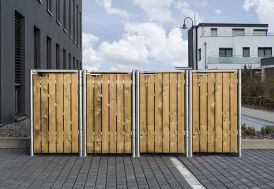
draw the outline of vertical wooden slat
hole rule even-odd
[[[238,108],[237,96],[238,92],[237,85],[237,73],[231,73],[230,93],[231,98],[230,105],[230,109],[231,129],[231,138],[230,136],[231,144],[231,151],[232,153],[236,153],[238,151],[237,148],[237,137],[238,131],[237,133],[238,121],[237,122],[238,115],[237,117],[238,112],[237,108]]]
[[[215,152],[215,115],[215,73],[208,73],[208,115],[207,113],[208,117],[208,152]]]
[[[178,153],[184,153],[185,151],[185,121],[184,114],[185,106],[185,102],[184,97],[185,99],[184,88],[185,77],[184,73],[180,73],[179,75],[178,73],[178,85],[177,83],[178,89],[177,93],[178,101],[178,105],[177,103],[178,111]]]
[[[163,153],[167,153],[170,151],[169,144],[170,139],[169,138],[169,118],[169,94],[170,96],[169,89],[170,91],[169,86],[170,81],[169,79],[169,75],[170,74],[167,73],[163,74]]]
[[[148,152],[152,153],[153,152],[155,151],[154,147],[155,143],[154,145],[155,140],[154,135],[154,100],[154,75],[150,75],[149,77],[148,75],[148,103],[148,116],[147,114],[148,120]]]
[[[140,74],[140,152],[143,153],[147,152],[147,116],[146,118],[147,112],[147,105],[146,107],[147,101],[147,96],[146,89],[147,91],[146,84],[146,78],[144,74]]]
[[[115,74],[111,74],[110,77],[110,137],[110,153],[116,153],[116,133],[117,135],[116,128],[116,93],[116,76]]]
[[[64,153],[71,153],[71,74],[64,74]]]
[[[57,143],[56,138],[56,101],[55,97],[56,83],[56,75],[54,74],[49,74],[49,153],[56,153],[57,148],[56,147]]]
[[[62,74],[56,74],[56,106],[57,104],[56,110],[56,114],[57,126],[56,124],[57,130],[57,153],[63,153],[64,151],[63,146],[64,148],[64,137],[63,139],[64,131],[64,117],[63,112],[64,114],[63,96],[64,98],[63,92],[64,88],[63,83],[64,85],[63,79],[64,81],[64,75]]]
[[[207,110],[208,112],[207,105],[207,74],[202,74],[204,75],[199,76],[200,90],[200,152],[207,152]]]
[[[216,81],[215,86],[216,84],[215,91],[215,100],[216,104],[215,117],[216,130],[215,131],[215,152],[222,152],[222,133],[223,135],[222,126],[223,123],[222,118],[222,113],[223,115],[222,106],[222,95],[223,97],[222,90],[223,81],[222,77],[222,73],[216,73]]]
[[[72,125],[72,153],[78,153],[78,146],[79,148],[78,137],[79,130],[78,121],[78,74],[76,73],[74,74],[72,74],[71,77],[72,82],[71,89],[72,94],[71,95],[71,104]]]
[[[108,74],[104,74],[102,77],[102,153],[109,153],[109,116],[108,112],[109,108],[109,86],[108,82],[109,80],[109,76]]]
[[[94,113],[95,133],[95,153],[100,153],[102,152],[101,147],[102,149],[102,124],[101,120],[102,108],[102,100],[101,95],[102,97],[101,88],[101,76],[96,76],[94,80],[94,106],[95,104],[94,111],[95,115]]]
[[[48,153],[49,151],[49,147],[48,145],[49,141],[48,124],[48,88],[48,75],[44,75],[46,76],[41,77],[41,106],[42,126],[41,124],[42,132],[42,153]]]
[[[124,74],[117,74],[117,153],[123,153],[124,151],[124,82]]]
[[[94,80],[93,76],[89,75],[87,75],[87,153],[94,153],[94,105],[93,90]]]
[[[163,103],[162,78],[162,74],[155,74],[155,152],[157,153],[161,153],[163,150],[163,124],[162,126],[163,120]]]
[[[230,101],[229,92],[230,74],[228,73],[223,73],[223,152],[230,152],[230,115],[229,109]]]
[[[41,112],[40,97],[41,93],[40,92],[40,78],[37,74],[33,75],[33,124],[34,132],[33,130],[34,138],[34,153],[40,153],[42,152],[41,141],[42,143],[41,134]]]
[[[124,129],[125,135],[125,153],[131,153],[131,130],[132,124],[131,126],[132,117],[131,119],[132,104],[131,100],[132,96],[131,91],[131,87],[132,83],[131,78],[131,74],[127,74],[128,75],[125,75],[124,93],[124,98],[125,98],[124,102],[125,102],[124,106],[125,118],[125,127],[124,125],[125,131]]]
[[[199,121],[200,123],[199,116],[199,103],[200,98],[199,89],[199,82],[197,73],[193,73],[193,94],[192,92],[193,98],[192,107],[193,109],[192,114],[192,118],[193,136],[193,143],[192,141],[193,147],[193,152],[199,152],[199,132],[200,134],[199,127]]]
[[[170,74],[170,111],[170,153],[176,153],[177,151],[177,74],[175,73],[171,73],[173,74]]]

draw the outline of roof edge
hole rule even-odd
[[[197,27],[267,27],[270,25],[268,24],[260,24],[244,23],[199,23]]]

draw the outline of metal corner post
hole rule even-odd
[[[33,144],[34,142],[33,137],[34,139],[33,134],[33,72],[31,69],[30,78],[30,88],[31,92],[30,90],[31,98],[30,100],[31,104],[31,119],[30,117],[31,125],[31,135],[30,150],[30,156],[34,156],[34,144]]]
[[[192,147],[192,85],[193,87],[192,82],[192,72],[190,69],[188,76],[189,74],[189,93],[187,94],[189,94],[188,98],[189,96],[188,107],[189,105],[188,112],[188,119],[189,135],[189,156],[187,157],[191,158],[193,156]]]
[[[83,124],[82,117],[82,110],[83,98],[82,98],[83,83],[82,70],[81,70],[77,73],[79,74],[78,78],[79,76],[79,154],[81,158],[83,156],[82,151],[82,144],[83,140],[82,139],[83,127],[82,122]]]
[[[83,120],[83,124],[82,122],[83,127],[82,134],[83,142],[82,147],[83,151],[82,154],[83,152],[83,157],[86,157],[87,155],[87,151],[86,146],[87,148],[86,141],[86,137],[87,139],[86,134],[86,81],[87,71],[84,70],[83,73],[83,105],[82,110],[83,116],[82,114]]]
[[[186,157],[189,157],[189,73],[188,69],[185,73],[185,126],[186,124],[185,131],[185,136],[186,134],[185,141],[185,149]]]
[[[241,70],[238,70],[238,156],[241,157],[242,157],[242,146],[241,148],[242,139],[241,122],[241,109],[242,99],[241,101],[242,95],[242,83]]]
[[[138,69],[136,72],[136,102],[135,107],[136,105],[136,123],[135,121],[136,127],[136,133],[135,131],[136,135],[136,157],[140,157],[140,72]]]
[[[136,153],[135,149],[136,145],[135,143],[136,137],[135,130],[136,122],[135,124],[136,120],[136,116],[135,112],[136,110],[135,105],[136,85],[136,77],[134,69],[132,72],[132,157],[136,157]]]

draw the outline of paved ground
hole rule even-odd
[[[242,155],[244,156],[241,158],[216,155],[204,156],[195,156],[194,158],[188,159],[184,157],[179,157],[179,158],[204,186],[210,189],[217,188],[274,188],[274,150],[243,150]]]
[[[85,158],[81,158],[76,156],[39,156],[29,157],[25,151],[15,150],[0,150],[0,188],[78,188],[190,188],[186,181],[178,171],[171,161],[171,156],[144,156],[139,159],[128,156],[94,156]]]

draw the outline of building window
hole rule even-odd
[[[201,59],[201,48],[199,48],[198,53],[198,58],[200,62]]]
[[[219,56],[222,57],[232,57],[233,55],[233,49],[231,48],[220,48],[219,51]]]
[[[63,0],[63,22],[65,32],[67,28],[67,5],[66,4],[67,0]]]
[[[232,35],[235,36],[244,36],[245,34],[245,29],[232,29]]]
[[[53,8],[52,4],[52,0],[47,0],[47,9],[50,14],[53,15],[52,12],[52,8]]]
[[[250,57],[250,48],[248,47],[243,47],[243,57]]]
[[[47,69],[51,69],[52,67],[52,62],[51,64],[52,60],[52,51],[51,53],[52,49],[51,44],[52,46],[51,42],[51,38],[49,37],[47,37]]]
[[[211,28],[211,36],[213,37],[217,37],[217,28]]]
[[[60,48],[59,44],[56,44],[56,69],[61,69],[60,62]]]
[[[74,56],[73,59],[73,70],[76,70],[76,60]]]
[[[40,69],[41,67],[41,58],[40,60],[41,54],[40,39],[40,29],[35,26],[34,27],[34,68],[36,69]]]
[[[72,65],[71,58],[71,54],[69,52],[69,69],[72,70]]]
[[[73,0],[73,40],[75,41],[76,40],[75,37],[76,34],[75,29],[76,26],[74,25],[76,24],[75,21],[76,18],[75,15],[76,17],[75,12],[76,7],[75,0]]]
[[[258,57],[264,57],[262,58],[268,57],[272,57],[272,48],[270,47],[259,47],[258,50]]]
[[[63,69],[67,69],[66,60],[66,51],[67,50],[63,49]]]
[[[56,20],[59,25],[60,25],[60,0],[56,0]]]
[[[24,56],[25,52],[24,48],[25,44],[24,43],[25,36],[24,27],[25,29],[24,22],[24,18],[20,13],[16,12],[15,13],[15,52],[15,71],[15,111],[16,115],[17,115],[21,113],[21,108],[23,97],[23,93],[21,92],[21,88],[23,83],[24,77],[24,70],[23,72],[24,66]]]
[[[254,29],[253,34],[256,36],[267,36],[267,30],[261,29]]]
[[[73,0],[69,0],[69,35],[72,36],[72,21],[71,8],[72,10],[71,1]]]

